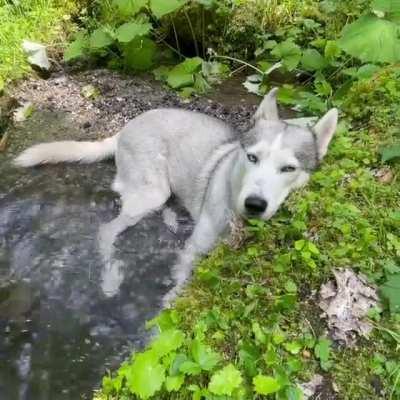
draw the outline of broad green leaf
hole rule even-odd
[[[218,395],[226,395],[231,396],[233,391],[239,387],[242,383],[243,379],[240,373],[232,364],[228,364],[227,366],[213,374],[208,387],[211,393]]]
[[[320,362],[322,369],[327,370],[330,368],[331,364],[329,360],[330,356],[331,348],[331,340],[324,338],[320,338],[317,343],[314,349],[314,351],[316,356],[320,361]]]
[[[339,56],[341,52],[341,50],[337,43],[337,41],[332,40],[328,40],[326,43],[324,51],[324,55],[326,59],[331,61]]]
[[[243,344],[239,351],[239,355],[240,365],[245,371],[248,375],[252,377],[257,374],[257,361],[260,357],[260,352],[257,346],[252,343],[253,342],[249,342]]]
[[[155,394],[161,387],[165,379],[165,368],[159,363],[157,355],[152,351],[147,351],[137,355],[131,367],[127,372],[126,377],[127,381],[127,385],[131,392],[137,395],[142,399],[147,399]]]
[[[124,51],[124,58],[125,64],[129,67],[134,70],[147,70],[151,68],[154,62],[154,58],[156,51],[156,47],[155,43],[151,40],[147,38],[137,38],[132,41],[125,46]]]
[[[380,67],[376,65],[372,64],[365,64],[358,69],[355,75],[358,79],[368,79],[372,77],[376,72],[380,70]]]
[[[167,391],[169,392],[174,391],[178,391],[181,387],[184,381],[184,375],[177,375],[175,376],[170,376],[166,378],[165,385]]]
[[[152,26],[150,23],[129,22],[122,25],[118,28],[116,32],[116,36],[117,40],[123,43],[129,42],[135,38],[139,36],[143,36],[149,33]]]
[[[162,331],[163,331],[171,329],[176,327],[180,320],[180,317],[176,310],[172,310],[168,309],[167,310],[163,310],[160,314],[151,320],[146,322],[146,329],[149,329],[155,326],[157,326],[161,332]]]
[[[327,62],[323,56],[315,49],[306,49],[303,53],[301,61],[303,68],[309,71],[312,71],[321,70],[327,66]]]
[[[384,15],[385,19],[389,19],[396,22],[400,22],[400,0],[374,0],[371,4],[371,9],[378,14],[381,13]]]
[[[281,386],[278,381],[278,380],[270,376],[266,376],[260,374],[253,378],[253,382],[254,388],[256,393],[263,395],[267,395],[270,394],[275,393],[280,390]]]
[[[382,160],[384,162],[390,161],[397,158],[400,158],[400,143],[396,144],[393,144],[389,146],[383,148],[381,152]]]
[[[203,74],[195,74],[194,77],[194,87],[197,93],[203,94],[207,92],[211,87],[207,80],[201,75]],[[218,278],[217,281],[219,281]]]
[[[290,280],[285,283],[285,290],[290,293],[296,293],[297,291],[297,286],[295,282],[291,280]]]
[[[301,59],[302,53],[300,47],[294,43],[290,39],[280,43],[276,46],[274,48],[271,52],[271,54],[280,59],[288,71],[294,70],[298,65]]]
[[[103,28],[99,28],[92,32],[90,36],[90,47],[93,49],[100,49],[108,46],[112,44],[113,40],[109,34]]]
[[[300,342],[296,341],[292,341],[284,344],[285,349],[292,354],[294,354],[294,355],[299,353],[302,347],[302,345]]]
[[[197,375],[202,372],[201,371],[202,369],[198,363],[191,361],[186,361],[182,363],[179,368],[179,371],[185,374],[192,375]]]
[[[217,365],[220,360],[220,356],[210,348],[199,341],[195,339],[192,343],[191,351],[193,358],[201,368],[203,370],[209,371],[213,369]]]
[[[303,390],[298,387],[291,386],[286,388],[285,392],[287,400],[302,400],[304,399]]]
[[[262,344],[266,343],[266,340],[267,338],[262,328],[258,322],[253,322],[252,326],[252,330],[254,334],[256,341]]]
[[[113,0],[112,4],[117,8],[121,16],[127,17],[131,17],[138,13],[141,9],[147,6],[148,2],[148,0]]]
[[[175,329],[171,329],[161,332],[159,335],[151,344],[151,348],[153,349],[154,353],[161,357],[177,349],[182,346],[184,338],[184,334],[179,330]]]
[[[387,280],[380,288],[382,296],[388,300],[391,313],[396,313],[400,312],[400,273],[389,276]]]
[[[152,72],[156,80],[166,81],[168,76],[168,74],[171,69],[171,67],[162,65],[162,66],[159,67],[154,69]]]
[[[150,0],[150,8],[153,14],[158,18],[160,18],[165,15],[178,10],[180,8],[188,1],[186,0]]]
[[[400,60],[400,51],[399,26],[389,21],[371,15],[361,16],[358,20],[344,27],[342,34],[342,38],[338,41],[339,46],[347,53],[352,56],[366,62],[389,63],[393,63]]]
[[[67,61],[74,60],[72,59],[78,58],[84,55],[85,50],[88,46],[88,41],[87,37],[83,34],[79,34],[74,41],[69,44],[64,53],[64,60]]]
[[[167,80],[168,85],[175,89],[181,88],[186,86],[190,86],[194,84],[194,73],[200,70],[203,60],[197,56],[193,58],[189,58],[177,65],[169,71],[168,75]]]

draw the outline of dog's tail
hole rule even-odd
[[[114,156],[117,144],[117,135],[97,142],[77,141],[62,141],[38,144],[31,147],[22,152],[14,161],[14,165],[21,167],[31,167],[36,165],[52,163],[69,162],[91,163],[105,159]]]

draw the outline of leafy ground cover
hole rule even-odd
[[[71,24],[69,15],[77,9],[73,1],[39,0],[11,1],[0,0],[0,87],[4,86],[6,82],[23,77],[29,73],[31,69],[21,48],[22,41],[26,39],[33,41],[43,42],[49,46],[50,50],[61,50],[65,42],[68,31]]]
[[[269,398],[294,400],[304,398],[300,385],[319,373],[324,379],[324,389],[319,398],[358,399],[400,399],[400,207],[399,156],[400,100],[399,3],[387,0],[326,1],[164,0],[100,0],[90,4],[81,17],[82,29],[74,38],[64,54],[67,61],[86,59],[129,71],[149,70],[167,85],[187,96],[205,92],[231,72],[246,69],[250,74],[244,85],[251,91],[261,95],[279,80],[281,87],[279,98],[282,105],[294,106],[301,116],[320,114],[333,105],[341,109],[341,123],[327,158],[307,188],[294,194],[276,216],[269,222],[250,221],[241,238],[241,246],[221,245],[199,264],[192,282],[172,309],[163,312],[147,325],[158,334],[144,351],[135,353],[119,369],[104,377],[102,391],[96,394],[96,399],[248,399]],[[366,276],[370,283],[380,288],[381,304],[369,313],[374,329],[369,338],[359,338],[355,347],[349,348],[332,340],[318,308],[318,290],[332,275],[333,268],[349,267]],[[9,68],[2,77],[13,77]]]
[[[136,353],[115,372],[103,379],[103,391],[95,398],[236,399],[270,398],[281,399],[303,399],[304,395],[300,385],[320,373],[324,378],[324,392],[321,398],[356,399],[400,399],[400,350],[399,285],[400,227],[398,165],[399,115],[398,108],[400,92],[397,48],[399,7],[391,1],[353,2],[274,2],[275,15],[280,9],[285,16],[272,25],[265,25],[251,13],[242,12],[267,3],[259,2],[194,2],[189,5],[176,2],[173,10],[163,10],[171,17],[166,23],[156,9],[160,2],[144,2],[133,14],[145,20],[132,22],[108,20],[106,29],[102,19],[91,34],[90,29],[73,44],[86,43],[75,56],[98,57],[91,47],[91,40],[101,31],[110,38],[108,44],[102,47],[102,58],[127,68],[124,40],[136,34],[154,42],[163,23],[175,29],[178,49],[180,27],[171,15],[179,22],[182,13],[190,16],[199,3],[209,11],[214,5],[216,16],[230,15],[233,22],[243,17],[247,22],[242,30],[230,23],[224,39],[246,33],[246,40],[237,43],[227,40],[223,46],[214,41],[214,47],[208,54],[167,63],[161,57],[151,65],[157,77],[185,96],[206,90],[209,83],[208,71],[213,68],[227,72],[228,68],[246,67],[252,74],[244,84],[251,91],[262,95],[273,83],[277,73],[282,86],[278,96],[282,104],[293,106],[303,114],[320,114],[333,104],[341,108],[341,123],[328,157],[307,188],[295,194],[272,220],[266,223],[250,220],[239,248],[222,245],[198,265],[193,281],[172,310],[165,311],[148,325],[160,333],[143,352]],[[332,269],[349,267],[366,276],[370,283],[380,287],[381,304],[368,315],[375,328],[370,338],[360,338],[354,348],[348,348],[331,340],[318,305],[318,290],[332,275]],[[107,46],[116,46],[116,55],[110,56]],[[197,48],[206,47],[213,41],[197,44]],[[252,52],[245,57],[240,45]],[[253,24],[250,43],[247,28]],[[111,2],[111,8],[127,2]],[[231,5],[229,13],[220,9]]]

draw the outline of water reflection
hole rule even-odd
[[[173,204],[171,210],[153,214],[119,236],[115,243],[115,250],[109,264],[105,266],[97,245],[97,233],[102,221],[111,221],[118,211],[118,199],[108,188],[114,173],[114,165],[105,163],[89,166],[54,166],[20,172],[1,166],[0,193],[0,400],[35,400],[80,399],[82,394],[91,399],[91,390],[97,386],[105,369],[119,364],[122,358],[145,341],[144,322],[157,312],[163,295],[168,291],[169,267],[175,262],[176,252],[191,229],[189,217]]]

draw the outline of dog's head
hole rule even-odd
[[[337,109],[331,109],[311,128],[297,126],[279,119],[276,101],[277,89],[272,89],[264,98],[254,116],[254,126],[244,134],[241,141],[243,150],[241,185],[237,207],[239,213],[246,218],[258,218],[266,220],[273,216],[291,191],[306,184],[312,171],[316,168],[326,153],[330,142],[337,127],[338,113]]]

